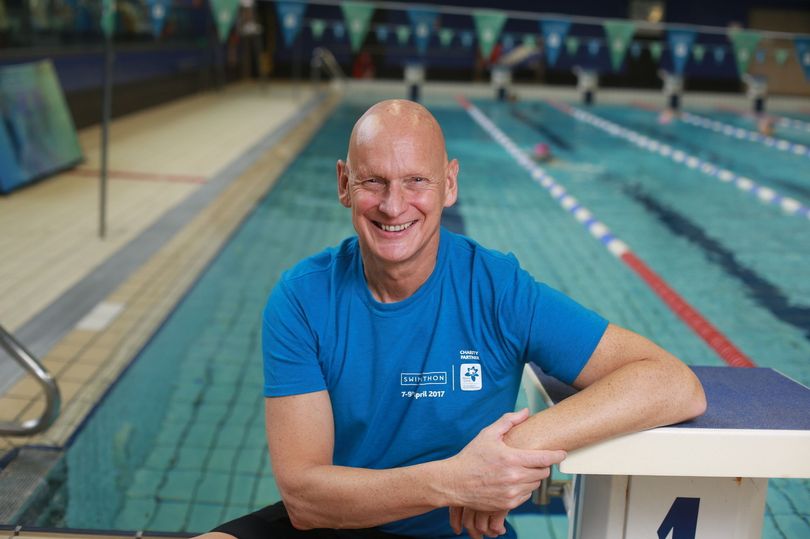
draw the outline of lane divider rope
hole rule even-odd
[[[594,237],[599,240],[608,251],[634,271],[669,308],[730,366],[741,367],[755,367],[754,362],[658,275],[642,260],[632,252],[627,244],[612,233],[607,225],[600,221],[549,174],[534,161],[482,112],[465,98],[460,96],[456,99],[472,118],[515,159],[517,163],[530,173],[532,180],[543,188]]]
[[[715,120],[710,119],[703,116],[683,111],[680,118],[684,123],[716,132],[726,136],[742,140],[757,142],[784,152],[789,152],[799,156],[810,158],[810,148],[807,146],[771,136],[767,136],[760,133]]]
[[[810,132],[810,123],[806,122],[793,118],[777,116],[777,125],[784,127]]]
[[[561,103],[547,102],[552,106],[582,122],[589,124],[606,132],[613,136],[627,140],[641,148],[668,158],[691,169],[698,170],[725,183],[730,183],[740,190],[751,195],[764,204],[778,206],[785,214],[799,216],[810,220],[810,208],[793,198],[782,195],[775,190],[760,184],[752,179],[737,174],[718,165],[689,154],[662,142],[629,129],[577,108]]]

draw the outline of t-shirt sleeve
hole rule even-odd
[[[285,396],[313,392],[326,389],[323,373],[318,358],[318,347],[317,336],[310,326],[303,308],[283,280],[276,285],[269,298],[263,314],[262,333],[262,344],[264,379],[264,395],[268,397]]]
[[[502,331],[515,349],[514,353],[524,361],[532,361],[541,367],[544,372],[570,385],[577,377],[597,346],[608,325],[608,321],[597,313],[584,307],[564,294],[536,280],[525,270],[517,268],[513,284],[504,295],[499,308],[501,320],[507,325],[502,324]]]

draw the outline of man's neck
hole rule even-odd
[[[364,254],[364,272],[368,288],[374,299],[382,303],[392,303],[402,301],[414,294],[429,278],[435,268],[438,255],[438,241],[425,247],[425,252],[420,253],[412,259],[395,264],[381,263]]]

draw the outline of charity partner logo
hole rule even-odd
[[[464,363],[460,365],[460,387],[462,391],[476,391],[482,389],[482,366],[478,363]]]

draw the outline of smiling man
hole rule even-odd
[[[495,252],[440,227],[442,210],[457,201],[459,163],[448,159],[440,126],[425,108],[411,101],[391,100],[374,105],[358,120],[351,134],[347,159],[336,164],[339,201],[350,210],[357,236],[305,260],[286,272],[271,294],[264,314],[263,333],[267,436],[274,474],[284,501],[218,527],[209,537],[440,537],[463,533],[475,538],[514,533],[504,520],[509,511],[524,502],[568,451],[614,435],[684,420],[703,413],[706,403],[700,383],[683,363],[645,338],[614,325],[528,275],[513,256]],[[534,361],[548,373],[583,390],[559,405],[528,418],[528,411],[512,412],[525,362]]]

